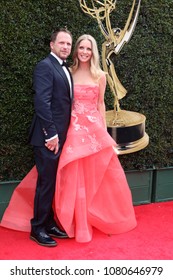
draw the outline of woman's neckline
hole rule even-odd
[[[92,86],[95,87],[100,85],[97,84],[86,84],[74,83],[74,86]]]

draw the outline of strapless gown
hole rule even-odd
[[[116,144],[104,127],[102,118],[97,109],[97,104],[99,89],[99,85],[75,85],[74,92],[74,100],[71,120],[67,136],[60,159],[57,174],[56,187],[54,205],[55,212],[60,223],[71,239],[73,237],[79,242],[87,242],[91,240],[93,227],[107,234],[118,234],[129,231],[136,227],[136,220],[132,200],[131,192],[128,185],[124,171],[119,161],[116,151]],[[30,231],[30,219],[32,219],[34,195],[36,185],[37,173],[35,166],[21,182],[15,190],[8,206],[2,218],[1,225],[13,229],[26,231]]]

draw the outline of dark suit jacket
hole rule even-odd
[[[69,125],[71,114],[71,107],[73,95],[71,98],[70,95],[70,88],[68,80],[64,71],[59,63],[55,57],[50,54],[50,55],[36,65],[33,76],[33,88],[35,93],[34,100],[35,114],[33,118],[29,135],[29,141],[31,145],[38,146],[44,146],[45,140],[50,138],[56,134],[60,135],[62,138],[66,137],[67,130]],[[72,96],[73,94],[73,81],[72,83]]]

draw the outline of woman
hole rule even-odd
[[[57,176],[54,207],[56,215],[62,226],[70,238],[75,237],[77,242],[89,242],[92,238],[92,229],[94,227],[107,234],[117,234],[129,231],[136,227],[136,221],[132,201],[131,193],[123,170],[116,154],[116,144],[106,130],[104,96],[106,85],[106,76],[99,66],[99,55],[97,45],[95,39],[90,35],[83,35],[78,38],[75,46],[73,58],[74,62],[71,68],[74,84],[74,100],[70,126],[68,131],[67,138],[60,159]],[[33,195],[35,187],[35,182],[37,175],[34,167],[14,192],[19,193],[7,209],[2,221],[2,225],[15,229],[24,230],[30,230],[30,226],[28,222],[30,213],[32,208]],[[18,205],[23,193],[28,191],[30,195],[30,204],[26,198],[20,210],[15,214],[18,218],[17,225],[11,225],[12,215],[14,216],[15,203]],[[34,180],[30,183],[29,190],[25,190],[30,179]]]
[[[74,100],[71,121],[66,140],[60,160],[56,185],[55,202],[56,213],[60,222],[67,233],[70,237],[75,237],[78,242],[86,242],[92,240],[92,226],[108,234],[116,234],[128,231],[135,227],[136,223],[130,190],[126,180],[126,178],[115,151],[116,144],[106,130],[104,96],[106,85],[106,76],[99,66],[99,57],[98,50],[95,39],[89,35],[82,35],[77,41],[74,50],[73,60],[74,62],[71,68],[74,84]]]

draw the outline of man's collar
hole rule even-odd
[[[50,54],[56,58],[61,65],[62,65],[63,61],[63,60],[59,58],[59,57],[52,52]]]

